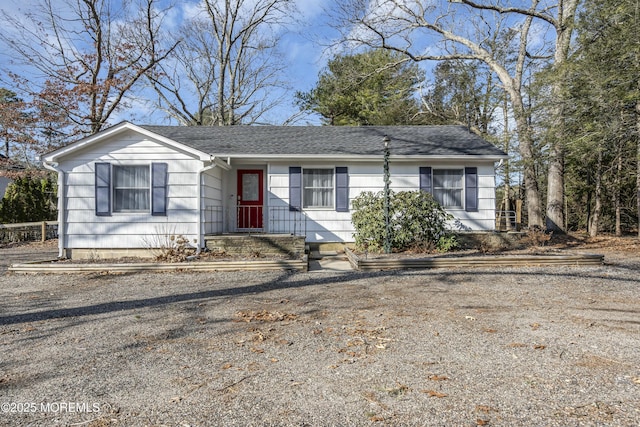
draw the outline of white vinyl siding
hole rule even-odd
[[[190,155],[133,132],[127,132],[80,151],[66,159],[60,160],[60,166],[65,172],[66,189],[64,202],[65,206],[65,247],[82,249],[131,248],[147,248],[159,236],[167,233],[182,234],[192,242],[198,239],[197,222],[199,212],[198,203],[198,171],[204,167],[203,162],[194,158]],[[152,216],[149,205],[148,214],[137,212],[115,212],[110,216],[95,216],[95,164],[101,162],[114,166],[140,166],[149,169],[152,163],[168,163],[166,216]]]
[[[223,232],[224,223],[223,190],[223,171],[219,166],[203,173],[202,176],[202,202],[204,210],[202,216],[203,234],[214,234]],[[194,195],[197,190],[195,186],[193,188]]]
[[[450,210],[456,219],[449,226],[455,230],[493,230],[495,223],[495,182],[493,161],[472,163],[478,168],[478,212],[467,212],[459,208]],[[351,212],[338,212],[328,209],[304,209],[307,219],[306,232],[307,242],[353,242],[355,231],[351,222]],[[348,166],[349,180],[349,196],[350,202],[364,191],[379,192],[383,190],[384,182],[381,163],[365,162],[349,163],[337,161],[335,166]],[[438,169],[464,171],[465,164],[440,161],[436,162],[423,162],[414,162],[392,163],[390,168],[391,178],[391,190],[396,191],[409,191],[418,190],[420,184],[419,167],[426,164]],[[269,168],[268,181],[268,206],[288,206],[289,167],[297,165],[293,162],[287,163],[272,163]],[[308,168],[326,168],[326,161],[316,166],[308,162],[304,164]]]

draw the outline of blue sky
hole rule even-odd
[[[299,13],[287,29],[283,30],[281,50],[285,64],[285,75],[281,78],[291,86],[290,92],[285,93],[283,102],[275,109],[265,116],[265,120],[274,124],[282,123],[299,110],[294,104],[294,92],[299,91],[309,91],[314,85],[320,71],[326,64],[327,58],[325,47],[331,39],[338,35],[327,24],[326,10],[331,8],[333,0],[295,0]],[[124,120],[130,120],[140,123],[168,123],[162,113],[151,114],[151,107],[138,101],[134,101],[132,111],[121,111],[109,121],[115,123]],[[26,11],[32,11],[42,2],[38,0],[0,0],[0,9],[14,17],[24,16]],[[183,16],[192,12],[199,0],[175,1],[173,16],[178,21]],[[319,117],[306,116],[295,124],[320,124]],[[9,64],[11,60],[4,49],[0,49],[0,64],[3,68]],[[27,73],[26,69],[11,64],[12,71]],[[52,0],[53,3],[64,7],[64,0]],[[0,31],[8,31],[6,27]]]
[[[285,67],[285,72],[281,79],[290,84],[290,91],[285,93],[279,106],[263,117],[263,121],[274,124],[281,124],[299,110],[294,104],[294,95],[296,91],[308,91],[313,88],[319,73],[326,65],[327,61],[331,56],[326,47],[339,36],[338,31],[330,26],[329,12],[341,4],[339,0],[295,0],[299,13],[282,33],[281,52]],[[151,103],[145,103],[134,99],[131,109],[120,112],[109,121],[113,124],[123,120],[130,120],[137,123],[146,123],[169,124],[163,113],[154,112]],[[0,9],[13,17],[24,17],[24,11],[32,11],[44,0],[0,0]],[[175,27],[182,17],[194,12],[200,0],[174,0],[174,8],[167,25]],[[438,45],[432,35],[417,31],[412,42],[414,48],[423,52],[438,51]],[[460,29],[472,31],[474,27],[469,25],[465,9],[445,1],[433,3],[443,8],[451,7],[460,12],[457,16],[457,23],[464,26]],[[548,27],[535,23],[530,40],[530,46],[535,54],[535,47],[548,37]],[[307,115],[298,120],[295,124],[320,124],[319,116]],[[6,50],[0,47],[0,68],[4,68],[9,62]],[[386,9],[372,7],[372,13],[381,15],[381,19],[386,20]],[[49,0],[62,11],[66,2],[75,0]],[[419,65],[429,71],[436,64],[424,61]],[[6,25],[0,28],[0,32],[10,31]],[[275,92],[273,96],[281,96],[284,94]],[[522,1],[515,1],[514,4],[527,3]],[[13,71],[24,71],[19,69],[13,67]],[[123,0],[110,0],[115,3]],[[154,98],[151,93],[147,98]],[[160,0],[168,2],[173,0]]]

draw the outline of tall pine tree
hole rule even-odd
[[[410,63],[402,55],[386,50],[378,49],[352,55],[335,56],[328,64],[327,69],[320,74],[315,88],[308,92],[295,94],[299,104],[303,110],[315,112],[321,116],[324,123],[330,125],[395,125],[414,124],[418,122],[419,103],[416,97],[417,87],[424,79],[424,73],[416,64]]]
[[[586,209],[587,218],[572,222],[586,225],[592,235],[596,235],[604,226],[620,235],[624,226],[623,216],[628,218],[639,211],[632,201],[634,194],[628,190],[635,185],[640,196],[640,77],[640,33],[636,30],[640,24],[640,0],[588,0],[577,26],[578,49],[565,69],[553,78],[567,78],[571,105],[566,109],[571,127],[568,158],[568,190],[577,213]],[[636,225],[626,220],[626,228]],[[632,181],[636,174],[637,182]],[[635,202],[640,204],[640,198]]]

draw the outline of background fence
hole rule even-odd
[[[8,243],[28,241],[44,241],[48,239],[53,239],[58,238],[58,222],[54,221],[49,222],[36,222],[26,223],[4,224],[0,224],[0,243],[4,244]]]

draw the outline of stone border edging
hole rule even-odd
[[[345,247],[345,253],[354,270],[365,271],[393,269],[424,268],[476,267],[485,266],[508,266],[512,267],[535,266],[569,266],[602,265],[604,261],[604,255],[592,254],[558,255],[528,255],[506,256],[497,255],[462,257],[442,257],[399,259],[384,259],[364,260],[358,257],[353,251]]]
[[[116,264],[89,264],[53,263],[49,261],[14,264],[9,267],[7,271],[19,273],[77,273],[106,272],[111,273],[134,272],[201,271],[213,271],[268,270],[285,270],[308,271],[308,261],[306,255],[304,258],[295,260],[236,261],[227,261],[184,263],[138,263]]]

